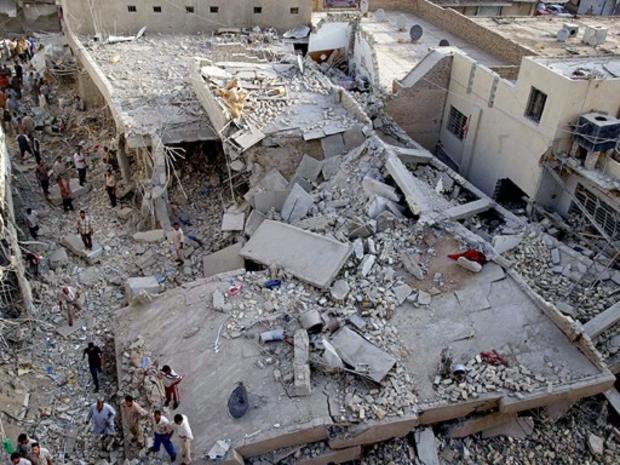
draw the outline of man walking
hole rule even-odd
[[[33,239],[36,240],[38,239],[39,223],[39,217],[37,212],[31,208],[26,208],[26,214],[25,219],[30,233]]]
[[[32,465],[53,465],[53,459],[48,449],[41,447],[39,443],[33,443],[31,451],[27,458],[32,462]]]
[[[77,313],[81,312],[82,308],[79,302],[79,293],[73,288],[69,286],[66,286],[61,289],[59,296],[59,301],[60,311],[62,312],[64,306],[67,312],[68,324],[69,326],[73,326],[74,320]]]
[[[179,265],[182,265],[184,262],[184,249],[183,251],[184,243],[184,235],[183,231],[180,226],[180,224],[175,222],[173,226],[172,239],[176,254],[176,260]]]
[[[38,163],[40,163],[41,159],[40,144],[39,140],[35,137],[34,133],[33,133],[29,135],[29,143],[36,161]]]
[[[95,387],[94,392],[99,392],[99,381],[98,376],[101,372],[103,367],[103,353],[101,349],[92,342],[89,342],[87,348],[84,349],[83,353],[83,357],[86,356],[88,357],[88,362],[89,368],[93,381]]]
[[[183,377],[179,375],[171,369],[168,365],[164,365],[161,370],[160,376],[163,378],[163,382],[165,390],[166,402],[165,400],[165,405],[167,408],[172,400],[174,409],[178,408],[179,404],[179,397],[178,384],[182,381]]]
[[[170,458],[170,462],[175,462],[177,453],[174,445],[170,439],[174,431],[172,426],[167,418],[161,414],[161,410],[155,410],[153,416],[154,442],[152,448],[148,451],[149,453],[154,452],[156,453],[160,451],[161,445],[163,445]]]
[[[121,409],[122,417],[126,422],[131,438],[131,442],[136,442],[139,449],[144,448],[145,441],[143,429],[140,423],[142,418],[148,415],[147,411],[140,406],[133,398],[131,395],[126,395],[124,401],[121,405]]]
[[[20,154],[22,161],[25,157],[25,153],[28,152],[31,156],[33,153],[31,148],[27,137],[24,133],[20,131],[19,135],[17,137],[17,141],[20,152]]]
[[[97,435],[101,436],[103,442],[107,436],[114,435],[115,429],[114,421],[116,414],[116,412],[112,406],[102,400],[104,399],[97,399],[96,403],[91,405],[87,417],[86,422],[91,421],[93,428],[93,432]]]
[[[191,462],[191,442],[194,438],[186,415],[176,414],[174,418],[174,422],[176,426],[177,434],[181,440],[182,448],[182,454],[181,465],[189,465]]]
[[[82,152],[82,148],[81,144],[77,146],[77,150],[73,157],[74,164],[78,174],[80,186],[84,186],[86,179],[86,158]]]
[[[77,230],[80,235],[86,249],[91,251],[93,246],[92,239],[93,231],[92,224],[91,220],[84,210],[81,210],[77,225]]]
[[[45,160],[41,159],[38,163],[35,172],[37,179],[39,182],[43,191],[45,198],[49,200],[49,168]]]
[[[106,188],[110,201],[110,203],[113,208],[117,206],[116,189],[116,178],[112,167],[108,166],[106,170],[105,177],[105,184]]]
[[[52,167],[52,171],[55,178],[57,182],[60,178],[64,178],[67,168],[65,162],[63,161],[61,156],[58,156],[55,161]]]
[[[72,202],[72,193],[69,180],[62,176],[57,178],[57,183],[59,187],[61,197],[63,206],[63,211],[65,212],[69,211],[73,211],[74,209]]]

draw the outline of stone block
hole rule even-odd
[[[164,288],[153,275],[148,277],[131,277],[127,279],[125,286],[126,297],[129,304],[137,303],[140,299],[144,298],[144,294],[152,296],[162,292]]]
[[[245,224],[244,234],[247,236],[251,236],[266,218],[266,215],[255,209],[250,212]]]
[[[482,269],[482,265],[480,263],[470,260],[465,257],[459,257],[457,260],[457,264],[463,268],[475,273],[479,273]]]
[[[397,193],[395,188],[375,179],[374,179],[366,175],[362,181],[362,186],[366,192],[370,196],[377,195],[394,202],[399,202],[400,197]]]
[[[334,134],[321,139],[321,145],[325,158],[328,158],[339,155],[346,151],[344,142],[342,134]]]
[[[360,127],[354,127],[344,132],[342,135],[344,141],[345,149],[347,152],[363,144],[366,140],[366,138]]]
[[[290,223],[294,223],[305,217],[314,204],[314,198],[296,183],[291,189],[282,207],[281,214],[283,221]]]
[[[294,379],[293,394],[298,397],[311,395],[312,390],[309,360],[309,337],[307,331],[304,329],[298,329],[294,335],[294,359],[293,363],[294,375]]]
[[[232,271],[245,268],[244,259],[240,256],[240,252],[243,245],[242,243],[237,243],[204,257],[203,260],[204,277],[209,277],[224,272]]]
[[[428,427],[424,428],[415,429],[414,436],[418,458],[421,464],[426,465],[440,465],[439,458],[437,452],[437,443],[432,428]]]
[[[61,238],[61,244],[73,254],[82,258],[91,264],[97,262],[103,254],[103,249],[97,242],[93,240],[93,248],[90,250],[86,250],[80,236],[76,234],[70,234]]]
[[[514,235],[498,235],[493,238],[493,247],[498,254],[503,254],[519,246],[522,240],[522,234],[516,234]]]
[[[295,173],[295,177],[303,178],[311,182],[315,182],[322,170],[323,162],[318,160],[305,154],[304,154],[302,159]]]
[[[421,281],[424,279],[424,272],[419,264],[417,255],[406,251],[402,251],[400,255],[401,262],[407,271],[417,279]]]
[[[155,229],[153,230],[136,232],[133,236],[133,239],[138,242],[143,242],[152,243],[161,242],[165,240],[166,236],[164,229]]]
[[[493,201],[487,198],[483,198],[475,201],[453,207],[448,209],[444,212],[444,216],[448,219],[455,221],[473,216],[486,211],[493,207]]]
[[[348,281],[342,280],[338,280],[333,283],[330,289],[330,293],[332,298],[336,301],[341,302],[345,300],[348,295],[350,291],[350,287],[347,282]]]
[[[244,228],[245,214],[242,212],[226,212],[223,216],[222,221],[221,230],[225,232],[228,231],[242,231]]]
[[[47,258],[48,262],[49,268],[53,270],[57,269],[57,268],[65,265],[69,263],[69,258],[65,248],[59,247],[52,252]]]

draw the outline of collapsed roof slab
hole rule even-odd
[[[246,245],[242,248],[240,255],[248,259],[267,265],[273,265],[281,267],[301,280],[323,289],[329,286],[348,258],[352,251],[352,246],[287,224],[269,220],[264,220]]]

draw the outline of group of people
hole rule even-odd
[[[10,457],[12,465],[53,465],[53,457],[49,450],[41,446],[39,441],[33,438],[29,437],[27,433],[20,433],[17,439],[17,446],[15,451],[11,453]]]

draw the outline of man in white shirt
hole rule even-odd
[[[85,156],[82,152],[82,146],[78,144],[76,153],[73,155],[73,159],[75,167],[78,173],[79,180],[80,186],[84,186],[86,179],[86,160]]]
[[[38,239],[39,224],[39,220],[38,213],[30,208],[26,208],[26,214],[25,218],[30,233],[34,240]]]
[[[95,404],[92,404],[88,413],[87,422],[90,420],[92,424],[94,433],[101,436],[104,440],[106,436],[115,434],[115,428],[114,421],[116,414],[115,409],[101,399],[98,399]]]
[[[66,307],[68,322],[69,326],[73,326],[74,320],[77,312],[81,312],[81,305],[79,301],[79,292],[75,289],[69,286],[64,286],[61,290],[59,294],[59,304],[61,312],[65,306]]]
[[[32,465],[53,465],[53,459],[51,454],[48,449],[41,447],[39,443],[33,443],[31,451],[27,458],[32,462]]]
[[[171,235],[176,254],[176,260],[181,266],[184,262],[184,252],[183,248],[184,246],[184,234],[181,228],[179,223],[174,223],[173,228]]]
[[[163,445],[170,458],[170,462],[174,462],[176,459],[177,453],[173,443],[170,439],[174,431],[173,427],[165,416],[161,415],[161,410],[155,410],[153,416],[154,441],[153,446],[149,449],[149,453],[153,452],[156,453],[160,451],[161,445]]]
[[[32,465],[31,461],[22,457],[18,452],[13,452],[11,455],[11,464],[14,465]]]
[[[182,442],[182,458],[181,465],[189,465],[191,462],[191,442],[194,438],[186,415],[176,414],[174,418],[175,427],[178,435]]]

